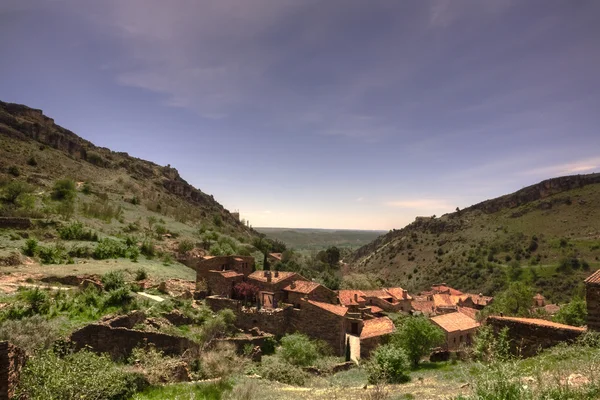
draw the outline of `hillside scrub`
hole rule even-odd
[[[411,362],[407,354],[404,349],[394,344],[386,344],[378,347],[374,352],[365,367],[367,371],[369,383],[374,384],[382,381],[390,383],[403,383],[410,380],[409,374],[411,366]]]
[[[79,222],[74,222],[70,224],[62,227],[57,230],[61,239],[66,240],[94,241],[98,241],[98,235],[90,230],[85,230],[83,223]]]

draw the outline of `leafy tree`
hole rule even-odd
[[[520,264],[518,260],[514,260],[509,263],[509,265],[507,271],[508,278],[510,282],[518,281],[522,275],[523,270],[522,269]]]
[[[336,266],[339,264],[340,258],[340,249],[335,246],[331,246],[325,251],[326,255],[326,262],[331,266]]]
[[[582,326],[586,325],[587,321],[587,308],[586,303],[584,299],[580,297],[575,297],[566,305],[561,308],[558,313],[554,316],[553,320],[556,322],[576,326]]]
[[[506,290],[497,295],[489,309],[490,312],[501,313],[508,315],[521,316],[526,316],[530,314],[530,310],[532,306],[533,290],[529,286],[522,282],[511,282]]]
[[[19,200],[24,196],[32,192],[33,192],[33,188],[28,184],[24,182],[16,180],[13,180],[4,188],[3,193],[3,198],[6,202],[11,204],[18,205]]]
[[[259,288],[251,283],[245,282],[240,282],[234,286],[234,293],[238,299],[243,299],[246,303],[250,302],[254,302],[259,292]]]
[[[308,366],[314,363],[319,356],[319,352],[317,344],[309,339],[306,335],[298,333],[287,335],[281,339],[281,346],[280,353],[283,359],[294,365],[301,366]]]
[[[71,179],[61,179],[56,181],[53,187],[51,194],[52,199],[60,201],[73,201],[76,196],[76,187],[75,182]]]
[[[425,317],[419,316],[405,319],[404,322],[397,332],[392,335],[391,343],[404,349],[410,360],[415,368],[422,357],[430,352],[432,348],[442,344],[444,340],[444,332]]]
[[[502,361],[506,361],[510,356],[510,341],[508,335],[509,331],[507,327],[503,328],[496,337],[492,328],[488,325],[483,325],[477,332],[473,341],[473,357],[477,360],[485,362]]]

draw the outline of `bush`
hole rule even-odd
[[[444,340],[444,334],[442,330],[427,319],[423,317],[412,317],[404,319],[404,322],[397,332],[392,335],[392,343],[404,349],[409,358],[414,366],[417,366],[421,358],[425,355],[429,354],[432,348],[441,344]]]
[[[29,359],[21,375],[21,379],[17,391],[17,397],[33,400],[106,399],[128,399],[137,391],[146,386],[144,379],[138,374],[128,372],[113,362],[106,356],[99,356],[88,351],[84,350],[73,354],[69,354],[61,358],[51,351],[47,351],[34,358]]]
[[[13,180],[4,188],[3,193],[3,200],[11,204],[18,205],[20,200],[33,191],[33,188],[28,184],[24,182],[16,180]]]
[[[40,315],[32,315],[34,316],[24,318],[20,320],[9,320],[5,321],[0,324],[0,340],[6,340],[17,346],[22,348],[32,354],[41,349],[47,349],[61,336],[60,327],[63,319],[54,319],[50,321]]]
[[[52,199],[60,201],[71,201],[75,199],[76,195],[76,187],[75,182],[71,179],[63,179],[56,181],[53,187],[51,194]]]
[[[557,314],[554,316],[553,321],[564,324],[575,326],[583,326],[587,324],[587,308],[586,303],[584,299],[580,297],[575,297],[568,304],[561,307]]]
[[[106,238],[99,241],[93,253],[93,258],[101,260],[115,258],[127,257],[128,254],[127,247],[121,242],[110,238]]]
[[[98,235],[90,230],[84,230],[84,225],[80,222],[74,222],[69,225],[59,228],[58,232],[61,239],[66,240],[71,240],[94,241],[98,241]]]
[[[193,242],[189,240],[183,240],[179,243],[178,248],[178,252],[181,254],[187,253],[187,252],[195,248],[194,242]]]
[[[152,259],[156,255],[156,251],[153,242],[149,240],[145,240],[142,244],[140,249],[141,253],[147,257],[148,259]]]
[[[27,160],[27,164],[34,167],[38,165],[38,163],[35,157],[32,156]]]
[[[121,287],[110,291],[107,298],[105,299],[104,304],[105,307],[121,307],[130,304],[134,298],[129,288],[127,287]]]
[[[137,281],[141,281],[147,279],[148,277],[148,275],[146,269],[142,268],[140,268],[136,270],[135,280]]]
[[[259,373],[262,378],[287,384],[297,386],[301,386],[305,385],[309,378],[308,374],[299,367],[297,366],[288,364],[276,356],[265,356],[262,361],[259,368]]]
[[[286,335],[281,340],[280,356],[290,364],[300,366],[310,366],[316,361],[319,356],[319,352],[316,343],[310,340],[306,335],[298,333]]]
[[[224,379],[239,371],[243,368],[243,360],[237,356],[235,346],[230,343],[218,343],[213,349],[203,352],[200,358],[201,377],[206,379],[217,378]]]
[[[24,255],[32,257],[36,256],[37,253],[39,248],[37,239],[30,238],[32,239],[27,239],[24,246],[22,247],[22,251]]]
[[[119,289],[125,287],[125,282],[124,275],[123,271],[118,270],[116,271],[111,271],[103,275],[101,279],[104,286],[105,290],[109,291]]]
[[[82,187],[82,192],[83,194],[88,195],[92,193],[92,189],[90,184],[89,182],[85,182]]]
[[[53,247],[45,247],[39,246],[38,250],[37,252],[41,262],[44,264],[51,264],[74,263],[67,252],[65,247],[62,244],[58,243]]]
[[[392,344],[387,344],[379,347],[373,353],[371,361],[367,364],[367,370],[369,382],[373,384],[378,382],[385,381],[391,383],[403,383],[410,380],[409,373],[411,362],[405,351],[401,348]]]
[[[20,176],[20,171],[18,167],[16,166],[12,166],[8,168],[8,173],[16,177]]]
[[[270,355],[275,353],[277,342],[274,338],[269,336],[264,339],[263,344],[261,347],[262,354],[265,355]]]

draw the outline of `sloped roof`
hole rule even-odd
[[[393,287],[391,288],[387,288],[385,289],[388,293],[394,297],[399,300],[403,300],[404,299],[408,300],[412,299],[411,297],[406,290],[400,287]]]
[[[430,314],[434,312],[434,307],[435,309],[434,303],[433,301],[421,300],[413,300],[411,304],[411,306],[414,311],[418,311],[424,313]]]
[[[583,332],[586,330],[585,328],[572,326],[553,322],[541,319],[533,318],[506,317],[492,316],[494,317],[487,317],[492,319],[501,320],[512,321],[520,323],[539,326],[552,328],[573,330]]]
[[[481,325],[475,321],[471,318],[464,314],[459,312],[453,312],[451,313],[445,314],[437,316],[431,318],[431,321],[439,326],[447,332],[464,331],[473,329],[477,328]]]
[[[457,311],[464,314],[474,320],[476,320],[476,316],[478,312],[478,310],[473,308],[467,307],[459,307],[458,306]]]
[[[553,315],[560,311],[561,306],[554,304],[548,304],[543,307],[543,308],[548,314]]]
[[[345,316],[348,310],[348,308],[339,305],[335,305],[311,300],[307,300],[307,302],[315,306],[332,313],[341,316]]]
[[[384,310],[379,307],[375,306],[370,306],[371,313],[379,313],[383,311]]]
[[[321,286],[318,282],[306,281],[298,280],[300,281],[295,281],[291,284],[285,287],[283,290],[293,292],[299,293],[306,294],[310,293],[318,287]]]
[[[243,276],[243,274],[239,273],[236,271],[231,270],[228,270],[224,271],[215,271],[219,273],[224,277],[227,278],[231,278],[241,276]]]
[[[388,334],[392,333],[395,329],[393,322],[387,317],[382,317],[380,318],[376,318],[364,321],[363,328],[360,335],[360,339],[365,339],[369,338]]]
[[[280,261],[281,261],[282,257],[282,253],[269,253],[269,257],[270,256]]]
[[[585,282],[589,284],[600,284],[600,269],[598,270],[587,278],[586,280],[585,278]]]
[[[453,306],[456,304],[455,303],[449,294],[434,294],[433,297],[433,302],[436,307],[443,306]]]
[[[363,292],[365,297],[388,298],[392,297],[385,289],[378,289],[374,290],[365,290],[361,291]]]
[[[432,286],[432,290],[435,292],[442,293],[446,293],[451,295],[458,296],[463,295],[463,292],[460,291],[445,285],[446,284],[439,284],[441,285],[436,285]]]
[[[293,272],[283,271],[279,271],[277,276],[275,276],[275,271],[271,271],[271,283],[277,283],[283,280],[296,276],[300,279],[300,276]],[[251,279],[262,282],[267,282],[267,278],[262,270],[258,270],[249,275],[247,279]]]
[[[338,293],[338,297],[340,301],[341,304],[346,306],[353,305],[358,305],[358,304],[354,299],[356,294],[358,298],[358,301],[365,301],[364,297],[365,295],[362,291],[358,290],[339,290]]]

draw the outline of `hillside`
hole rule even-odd
[[[372,273],[393,284],[399,284],[413,290],[423,289],[435,282],[445,282],[460,289],[492,294],[503,288],[508,274],[510,279],[527,281],[553,301],[564,301],[578,292],[582,279],[590,270],[600,268],[600,174],[589,174],[550,179],[508,195],[480,203],[463,210],[437,217],[419,217],[412,223],[401,229],[391,231],[355,252],[352,267],[353,272]]]
[[[84,227],[104,237],[124,238],[129,235],[140,241],[144,239],[154,240],[158,249],[170,253],[182,242],[204,243],[207,248],[214,242],[223,244],[219,237],[223,236],[230,247],[249,242],[259,234],[243,224],[211,196],[195,188],[184,180],[175,168],[162,166],[105,148],[98,147],[55,123],[41,111],[22,105],[0,102],[0,191],[3,197],[0,206],[0,217],[29,217],[37,223],[33,232],[4,231],[5,235],[0,240],[0,258],[23,246],[27,237],[32,236],[45,242],[57,242],[57,228],[73,221],[80,221]],[[76,184],[75,198],[68,202],[56,200],[52,191],[59,180],[68,180]],[[20,191],[12,198],[11,192]],[[209,231],[210,237],[201,237]]]

